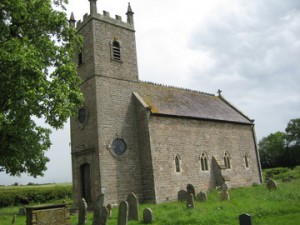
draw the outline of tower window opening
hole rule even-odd
[[[179,155],[176,155],[175,158],[175,169],[177,173],[180,173],[181,171],[181,164],[180,166],[181,162],[180,163],[181,160]]]
[[[203,171],[208,171],[209,170],[208,166],[208,162],[207,155],[204,153],[202,153],[200,157],[201,169]]]
[[[226,169],[230,169],[231,167],[230,156],[228,152],[225,152],[224,157],[224,162]]]
[[[112,46],[112,57],[114,60],[121,61],[121,55],[120,46],[119,42],[115,41],[113,41]]]
[[[247,153],[244,157],[245,163],[246,168],[249,168],[249,165]]]

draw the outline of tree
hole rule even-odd
[[[289,166],[295,166],[300,164],[300,118],[296,119],[294,119],[290,120],[286,128],[286,134],[287,148],[288,156]]]
[[[260,157],[261,163],[263,168],[270,167],[276,167],[281,166],[282,160],[283,155],[284,157],[285,149],[285,133],[281,132],[277,132],[275,133],[263,138],[258,144],[260,153]]]
[[[46,169],[46,163],[50,160],[44,155],[51,145],[49,137],[51,130],[38,126],[35,122],[35,118],[41,118],[54,129],[62,128],[67,119],[74,114],[76,107],[82,104],[83,98],[79,88],[80,79],[77,75],[76,66],[72,59],[82,42],[82,38],[76,35],[76,30],[68,25],[68,21],[64,9],[64,4],[67,4],[67,0],[24,0],[1,0],[0,5],[0,104],[0,170],[13,175],[20,175],[20,173],[25,172],[32,176],[41,176]]]

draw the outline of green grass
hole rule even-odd
[[[248,213],[252,215],[254,225],[300,225],[300,193],[299,189],[300,185],[300,166],[293,170],[279,169],[280,172],[274,175],[279,187],[278,191],[269,191],[262,185],[244,188],[238,188],[230,190],[230,201],[222,202],[219,199],[219,193],[216,191],[208,192],[208,202],[195,202],[195,209],[186,210],[185,203],[175,202],[155,205],[151,204],[140,205],[139,209],[140,217],[142,221],[142,213],[145,208],[151,208],[153,212],[153,216],[154,220],[152,224],[157,225],[217,225],[239,225],[238,215],[244,213]],[[1,225],[9,225],[14,215],[18,213],[18,207],[9,207],[5,208],[0,208],[0,217]],[[108,221],[108,225],[117,225],[117,208],[114,208],[112,217]],[[26,222],[25,216],[18,216],[15,225],[24,225]],[[296,178],[287,183],[282,183],[281,179],[290,176]],[[72,225],[77,225],[77,216],[71,216]],[[88,218],[87,225],[92,225],[92,213],[89,213]],[[129,221],[128,225],[142,224],[142,222]]]

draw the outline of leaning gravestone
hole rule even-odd
[[[268,180],[266,184],[267,189],[271,191],[272,190],[277,190],[278,188],[276,182],[272,180]]]
[[[130,220],[134,220],[138,221],[139,219],[138,206],[138,202],[137,198],[134,193],[130,193],[127,197],[126,201],[128,202],[129,209],[128,218],[129,222]]]
[[[94,209],[93,221],[92,225],[99,225],[101,220],[101,212],[104,202],[104,194],[100,194],[97,199],[95,204]]]
[[[120,206],[119,204],[118,220],[118,225],[127,225],[128,221],[128,203],[125,201],[121,201]]]
[[[194,208],[194,198],[193,194],[188,194],[187,197],[186,203],[186,207],[187,209],[191,209]]]
[[[144,224],[148,224],[152,223],[153,218],[152,211],[150,208],[146,208],[145,210],[144,208],[143,215],[143,222]]]
[[[79,210],[78,221],[78,225],[84,225],[86,223],[87,213],[87,204],[84,198],[82,198],[79,204]]]
[[[178,201],[186,201],[187,197],[187,192],[185,190],[181,190],[179,191],[178,192]]]
[[[247,214],[243,214],[239,215],[239,221],[240,225],[252,225],[252,220],[251,215]]]
[[[207,193],[205,192],[201,192],[197,195],[197,199],[201,202],[203,202],[207,201]]]

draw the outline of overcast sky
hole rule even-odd
[[[139,72],[140,80],[182,87],[201,91],[216,94],[218,89],[223,90],[222,95],[248,116],[255,120],[257,139],[261,138],[277,131],[284,131],[289,119],[300,118],[300,0],[188,0],[184,1],[174,0],[131,0],[135,23]],[[47,154],[51,160],[48,164],[48,170],[43,178],[33,179],[25,176],[21,178],[9,177],[0,173],[0,184],[11,184],[15,182],[26,184],[30,181],[34,183],[71,181],[71,168],[69,124],[65,124],[65,130],[53,131],[52,138],[53,145]],[[128,0],[99,0],[97,4],[99,14],[104,10],[110,12],[111,18],[117,13],[125,22]],[[69,0],[68,17],[73,10],[76,20],[82,19],[84,13],[89,13],[89,0]]]

